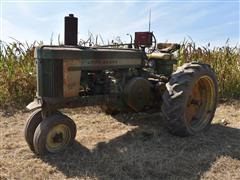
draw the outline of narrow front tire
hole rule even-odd
[[[42,121],[43,120],[42,118],[41,109],[36,109],[38,110],[33,111],[30,116],[29,116],[25,125],[24,132],[24,136],[27,143],[30,149],[34,152],[33,139],[35,131],[37,127]]]
[[[53,115],[45,118],[38,126],[34,134],[33,143],[36,154],[43,155],[50,153],[56,153],[64,150],[70,145],[73,143],[76,135],[76,126],[72,119],[71,119],[65,115],[61,114],[55,114]]]

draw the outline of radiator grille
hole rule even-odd
[[[38,61],[38,95],[42,97],[62,97],[63,95],[63,61],[60,59],[42,59]]]

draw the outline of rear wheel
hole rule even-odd
[[[63,150],[68,146],[72,144],[75,138],[76,134],[76,126],[72,119],[71,119],[65,115],[61,114],[55,114],[53,115],[45,118],[38,126],[34,134],[33,142],[34,146],[34,149],[37,154],[42,155],[49,153],[55,153]]]
[[[209,65],[205,64],[195,63],[187,63],[182,66],[174,73],[172,75],[169,82],[166,85],[167,89],[163,95],[163,100],[162,111],[164,116],[167,121],[167,125],[169,132],[175,135],[182,136],[186,136],[193,135],[197,133],[207,129],[210,125],[214,115],[216,109],[218,96],[218,89],[216,76],[214,72]]]

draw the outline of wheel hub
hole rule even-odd
[[[56,133],[54,137],[53,138],[53,142],[55,143],[59,143],[63,142],[63,134],[61,133]]]
[[[71,133],[69,127],[63,124],[59,124],[59,125],[54,126],[49,132],[47,136],[46,147],[50,152],[54,152],[59,150],[66,146],[69,142],[71,138]]]
[[[204,126],[205,126],[208,121],[209,115],[211,112],[213,108],[213,102],[215,101],[214,90],[214,85],[212,80],[207,76],[203,76],[195,83],[189,96],[185,113],[186,119],[189,123],[191,128],[198,128]]]

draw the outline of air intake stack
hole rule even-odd
[[[78,18],[74,17],[74,15],[73,14],[69,14],[69,16],[67,16],[64,18],[65,22],[64,29],[64,44],[67,45],[77,45],[78,37],[77,38],[78,28]]]

